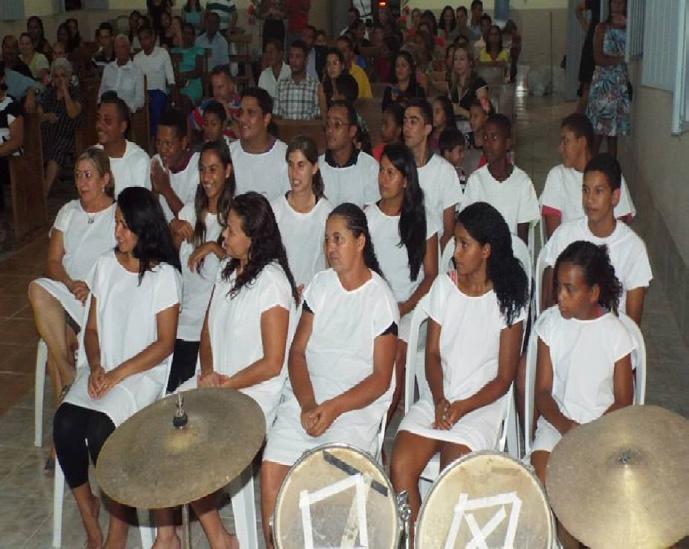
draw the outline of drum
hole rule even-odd
[[[391,485],[381,468],[367,453],[345,444],[322,445],[305,453],[290,469],[278,493],[273,520],[273,532],[275,544],[278,549],[301,549],[355,547],[369,547],[379,549],[397,549],[400,537],[402,525],[398,515],[396,498]]]
[[[545,493],[536,476],[518,461],[504,454],[489,451],[470,454],[458,460],[446,468],[433,484],[421,508],[416,528],[415,545],[416,549],[439,548],[484,549],[488,547],[522,547],[532,549],[550,549],[554,540],[554,522]]]

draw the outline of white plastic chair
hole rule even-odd
[[[537,319],[541,312],[542,302],[542,293],[543,275],[547,267],[545,263],[545,256],[544,249],[541,249],[538,255],[535,266],[534,277],[534,287],[532,313],[532,317],[533,323]]]
[[[34,443],[35,447],[41,447],[43,435],[43,420],[44,394],[46,371],[46,366],[48,354],[47,345],[43,339],[39,339],[37,346],[36,357],[34,409],[34,428],[35,434]]]

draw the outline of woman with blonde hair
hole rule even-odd
[[[473,58],[470,47],[465,45],[457,45],[454,51],[454,58],[452,70],[450,77],[450,91],[449,95],[452,102],[455,114],[460,116],[468,120],[470,115],[469,110],[472,103],[477,99],[481,101],[488,101],[488,89],[487,84],[484,79],[477,75],[474,69]]]

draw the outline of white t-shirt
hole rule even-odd
[[[291,69],[287,63],[283,62],[277,79],[275,78],[273,70],[270,66],[266,68],[261,72],[257,86],[267,91],[271,97],[275,100],[277,93],[277,85],[278,81],[291,78]]]
[[[417,170],[419,183],[423,191],[426,209],[434,217],[436,225],[439,229],[439,237],[443,235],[443,214],[446,209],[452,207],[458,207],[463,203],[462,190],[455,168],[446,160],[439,155],[433,154],[426,164]]]
[[[327,218],[333,207],[325,197],[320,198],[312,210],[307,213],[299,213],[290,206],[285,196],[283,195],[271,203],[273,210],[287,254],[288,262],[297,286],[302,285],[307,286],[316,273],[326,268],[324,249],[324,237]]]
[[[595,319],[587,321],[563,318],[557,305],[546,310],[538,319],[535,329],[540,339],[548,346],[553,370],[552,394],[562,413],[567,417],[579,423],[587,423],[601,416],[614,401],[614,388],[613,381],[615,363],[635,349],[634,341],[618,317],[609,312]]]
[[[111,170],[114,178],[114,185],[115,197],[119,196],[119,193],[126,188],[131,187],[143,187],[151,191],[150,170],[150,157],[140,146],[135,143],[127,140],[124,156],[120,158],[109,157]],[[96,148],[103,149],[103,145],[97,144]]]
[[[198,165],[200,153],[196,151],[191,157],[185,168],[176,173],[169,172],[170,183],[173,190],[183,204],[193,202],[200,179]],[[165,218],[168,223],[175,217],[164,196],[161,194],[159,198]],[[152,161],[157,161],[164,170],[162,159],[158,154],[153,157]]]
[[[166,49],[155,46],[150,55],[146,55],[143,49],[134,56],[134,64],[140,68],[147,80],[147,90],[158,90],[167,93],[167,86],[175,84],[175,77],[170,56]]]
[[[208,323],[213,359],[214,371],[230,376],[247,367],[264,356],[261,332],[261,319],[262,313],[277,306],[285,309],[290,312],[290,318],[295,319],[295,304],[290,285],[284,272],[280,266],[274,263],[265,266],[253,282],[242,287],[238,294],[233,297],[229,295],[236,279],[236,270],[227,281],[222,278],[222,271],[227,264],[227,260],[221,263],[208,310]],[[288,350],[291,342],[288,334],[285,353],[285,363],[280,374],[256,385],[240,390],[256,401],[264,413],[268,427],[272,424],[287,374],[286,366]]]
[[[550,209],[559,211],[561,215],[561,222],[566,223],[585,216],[582,201],[583,173],[560,164],[552,168],[548,174],[543,191],[540,198],[540,204],[543,209]],[[636,216],[636,211],[625,180],[623,176],[620,191],[620,200],[614,211],[616,218],[622,218],[629,215]]]
[[[325,160],[325,153],[319,157],[319,167],[325,186],[325,195],[334,207],[346,202],[354,203],[360,207],[377,201],[380,197],[378,183],[379,164],[373,157],[363,152],[358,152],[355,164],[344,167],[333,167]]]
[[[535,222],[539,219],[540,213],[536,193],[532,182],[529,176],[517,166],[513,166],[512,174],[504,182],[498,182],[491,174],[487,164],[472,173],[469,177],[465,190],[462,209],[476,202],[487,202],[499,211],[505,220],[511,232],[516,235],[518,224]]]
[[[236,196],[251,191],[261,193],[270,201],[275,200],[290,189],[289,181],[287,173],[287,167],[286,156],[287,146],[282,140],[276,140],[269,151],[258,154],[246,153],[242,147],[241,140],[237,140],[230,144],[230,150],[236,182]]]
[[[157,314],[179,303],[181,288],[180,275],[174,267],[164,263],[145,273],[140,282],[138,273],[126,270],[119,262],[114,252],[101,255],[96,264],[92,292],[97,302],[96,318],[101,365],[108,372],[142,351],[157,340]],[[76,381],[64,401],[105,413],[117,426],[139,410],[155,401],[161,394],[167,381],[168,365],[172,354],[151,369],[128,377],[113,387],[104,397],[94,400],[88,396],[87,387],[89,374],[84,345],[80,346]]]
[[[98,102],[103,94],[108,91],[115,91],[119,97],[124,101],[132,112],[144,107],[145,101],[144,92],[144,75],[140,67],[130,60],[123,66],[119,66],[116,60],[106,65],[102,75],[101,82],[98,93]]]
[[[614,230],[610,236],[602,238],[593,235],[588,226],[588,221],[586,217],[559,226],[544,247],[544,260],[546,266],[553,268],[558,257],[570,243],[581,240],[591,242],[597,245],[605,244],[608,248],[608,253],[616,275],[622,285],[623,293],[620,299],[619,309],[625,312],[626,292],[639,287],[647,287],[652,279],[652,273],[649,260],[644,242],[627,224],[618,221]]]
[[[214,253],[207,254],[204,259],[199,271],[189,269],[188,261],[195,248],[193,244],[184,240],[180,247],[179,254],[182,271],[182,292],[181,309],[178,323],[177,338],[187,341],[199,341],[203,322],[219,267],[220,261]],[[207,213],[205,217],[206,233],[204,242],[217,241],[223,229],[216,214]],[[178,218],[189,223],[193,229],[197,220],[193,202],[186,204],[178,214]]]

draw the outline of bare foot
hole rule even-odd
[[[226,547],[229,549],[239,549],[240,545],[238,540],[236,536],[231,534],[227,533],[226,540]]]

